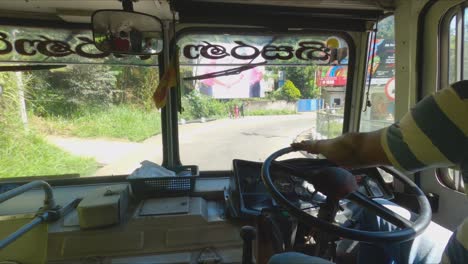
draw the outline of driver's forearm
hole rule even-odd
[[[328,140],[321,140],[316,142],[316,152],[322,154],[326,157],[339,165],[350,167],[360,167],[382,165],[391,165],[381,145],[380,140],[382,130],[377,131],[366,133],[348,133],[336,138]]]

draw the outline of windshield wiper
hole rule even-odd
[[[213,72],[201,75],[183,78],[183,80],[196,80],[209,79],[224,76],[240,74],[241,72],[254,68],[258,66],[265,65],[267,64],[267,60],[263,62],[257,63],[252,63],[244,65],[234,68],[226,70],[215,72]]]

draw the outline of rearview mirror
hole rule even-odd
[[[152,16],[140,13],[117,10],[101,10],[94,13],[92,17],[93,37],[96,48],[104,52],[121,54],[142,55],[152,55],[159,54],[163,49],[162,24],[160,20]]]

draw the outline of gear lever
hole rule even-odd
[[[256,239],[256,230],[254,227],[250,226],[243,226],[240,231],[240,235],[243,240],[243,247],[242,264],[253,264],[254,262],[252,258],[253,254],[252,241]]]

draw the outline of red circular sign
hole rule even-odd
[[[390,101],[394,101],[395,99],[395,79],[393,76],[386,84],[384,89],[387,97]]]

